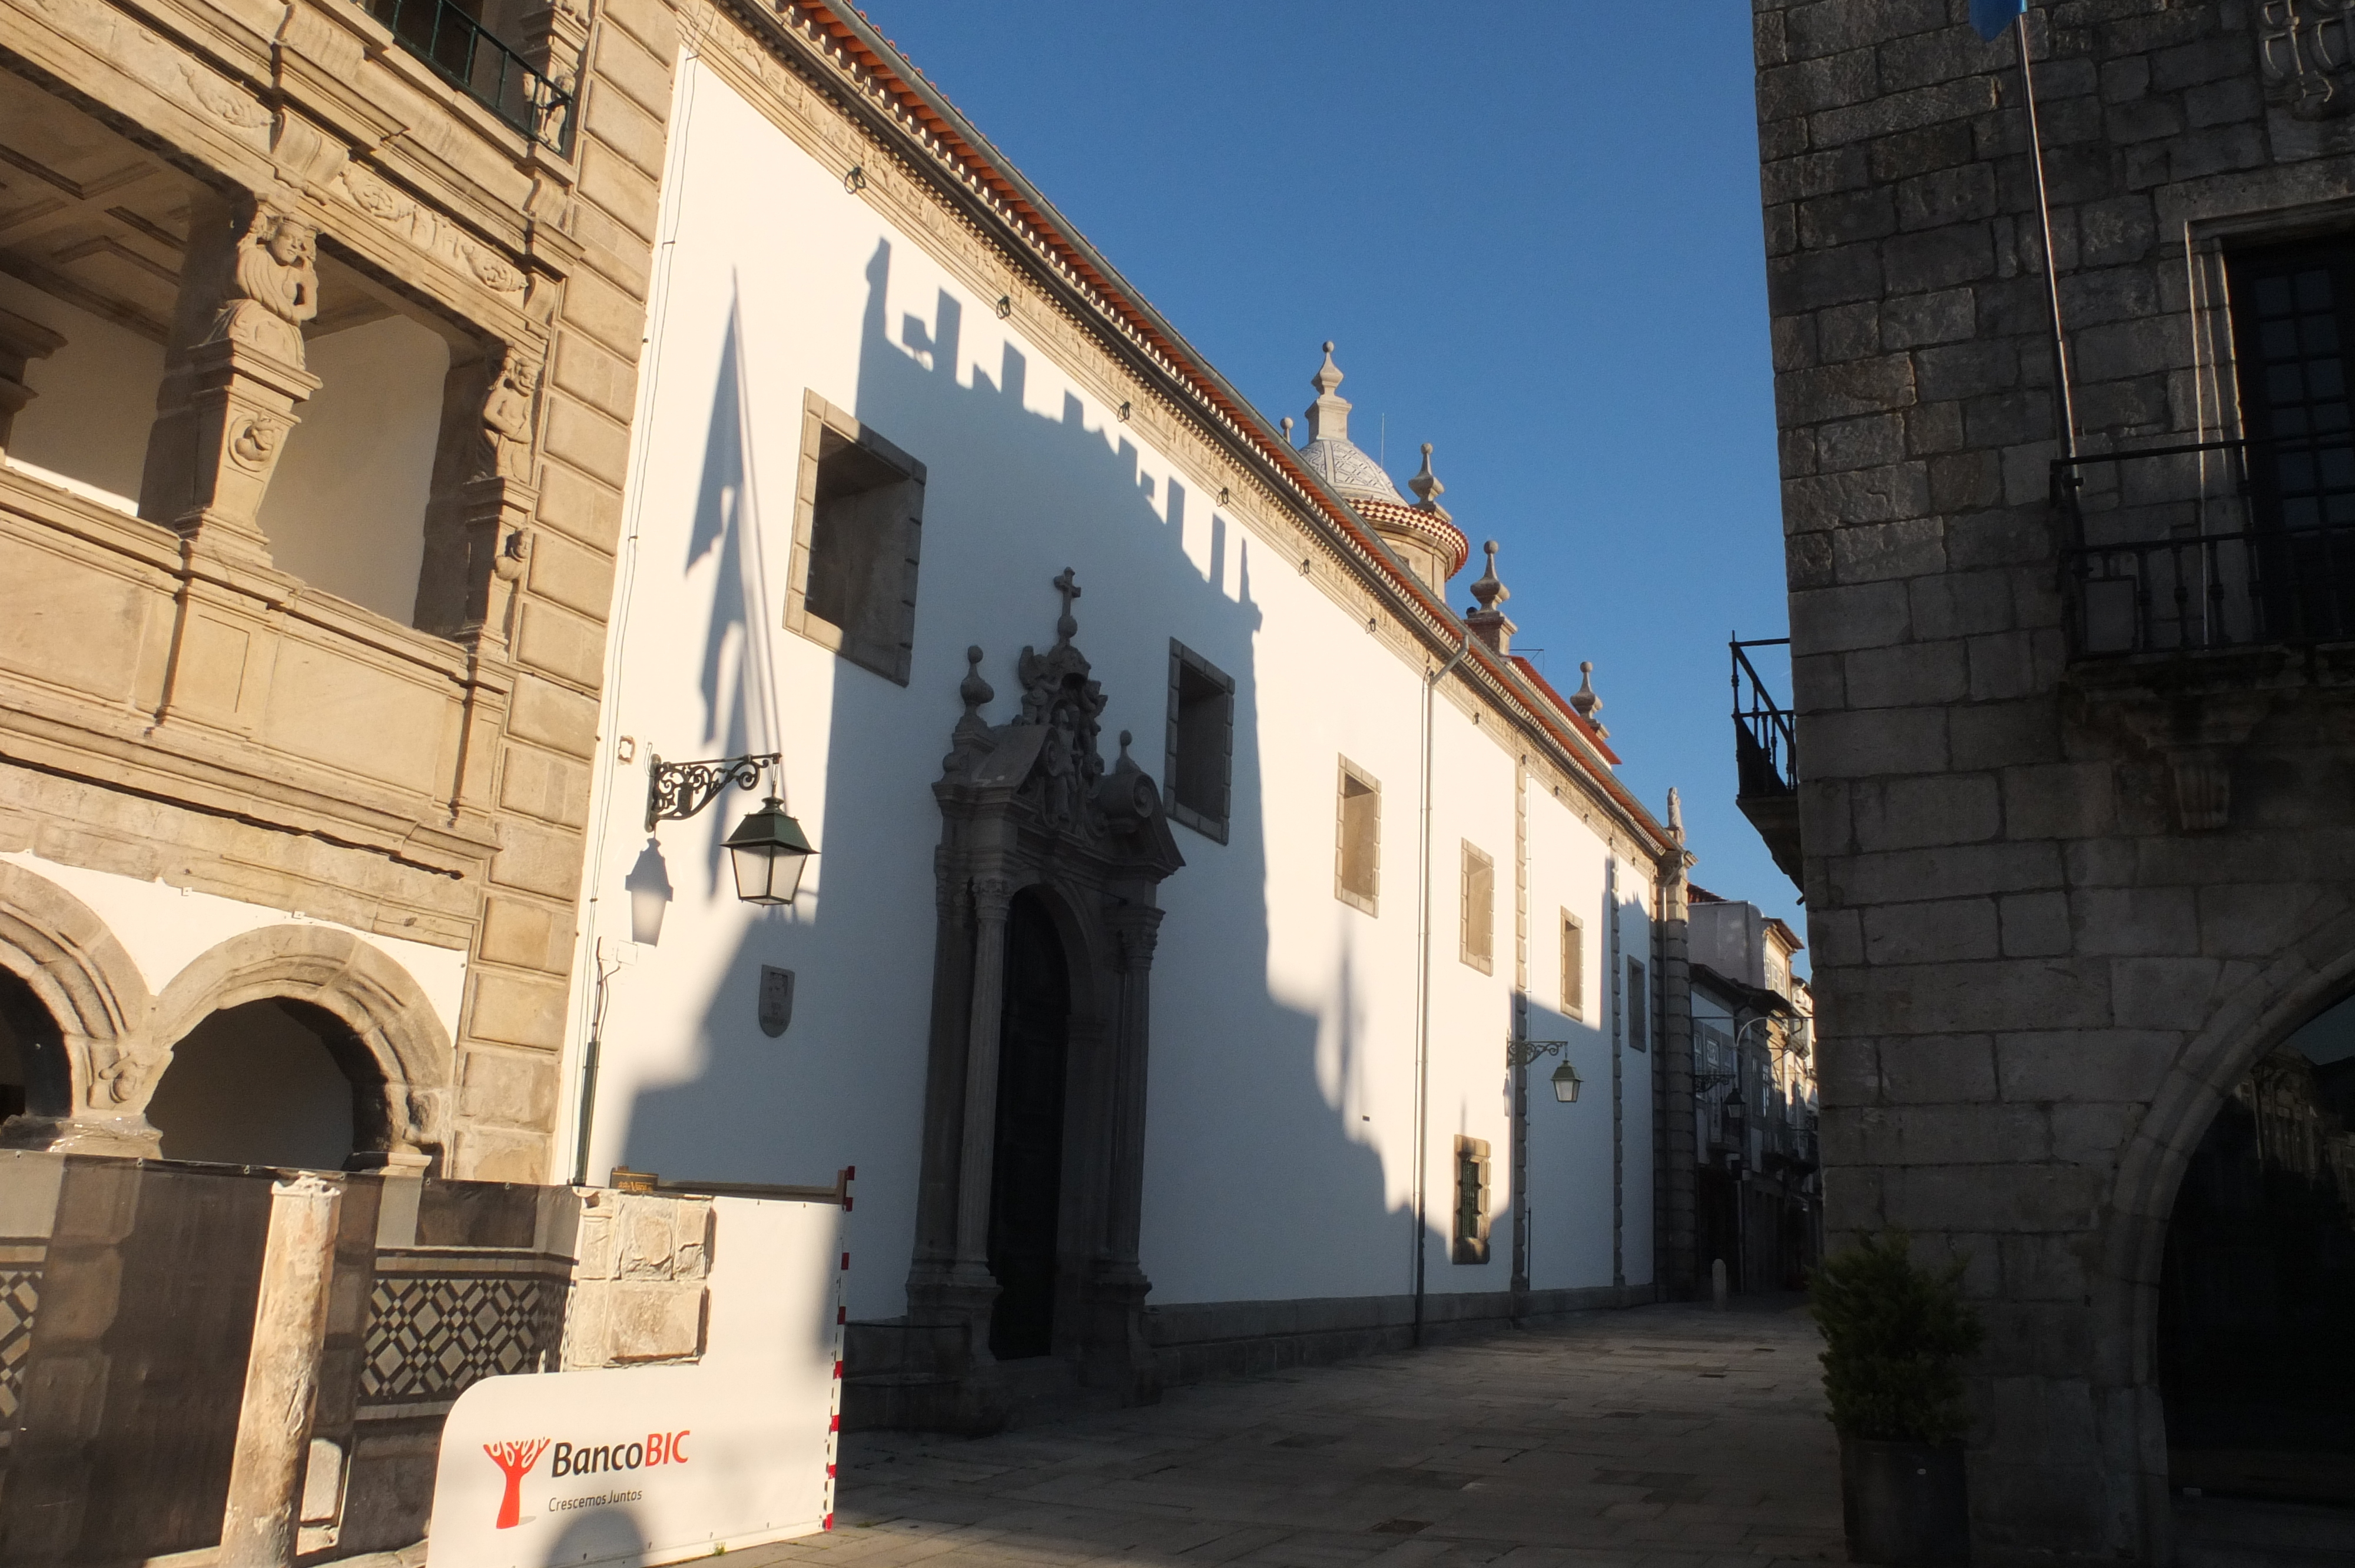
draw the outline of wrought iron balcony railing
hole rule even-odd
[[[1735,636],[1730,642],[1737,770],[1737,807],[1756,829],[1776,863],[1796,885],[1802,885],[1802,857],[1797,805],[1798,775],[1793,716],[1776,703],[1744,651],[1753,648],[1788,646],[1789,638],[1743,641]]]
[[[2214,440],[2077,457],[2053,464],[2053,496],[2067,528],[2062,576],[2071,655],[2075,660],[2272,645],[2301,645],[2355,640],[2355,438],[2343,433],[2286,440]]]
[[[482,26],[478,19],[454,0],[361,0],[371,14],[388,26],[403,45],[453,84],[523,134],[561,154],[569,150],[576,97],[534,67],[519,52]]]
[[[1746,798],[1787,793],[1796,788],[1796,747],[1792,717],[1775,703],[1744,651],[1755,647],[1788,646],[1789,638],[1730,641],[1739,793]]]

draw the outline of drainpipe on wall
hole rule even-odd
[[[1412,1343],[1419,1348],[1423,1341],[1427,1256],[1426,1223],[1427,1188],[1427,1089],[1430,1030],[1431,949],[1431,841],[1432,837],[1434,704],[1436,687],[1467,654],[1472,632],[1466,625],[1463,643],[1444,665],[1426,676],[1422,715],[1422,800],[1420,834],[1420,964],[1418,973],[1416,1070],[1413,1128],[1414,1143],[1412,1309]]]

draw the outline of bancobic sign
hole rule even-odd
[[[816,1531],[830,1524],[839,1383],[842,1211],[829,1204],[717,1199],[707,1354],[698,1365],[495,1377],[474,1383],[456,1402],[443,1431],[430,1539],[432,1568],[549,1568],[616,1563],[657,1564]]]

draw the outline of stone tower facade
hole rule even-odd
[[[2261,310],[2297,245],[2344,246],[2355,179],[2355,125],[2339,7],[2299,1],[2089,0],[2032,7],[2027,24],[2069,382],[2056,378],[2046,248],[2016,29],[1983,42],[1963,0],[1756,0],[1754,17],[1763,196],[1779,419],[1805,874],[1821,1043],[1822,1131],[1831,1241],[1893,1224],[1933,1257],[1961,1256],[1992,1332],[1973,1380],[1972,1494],[1979,1563],[2171,1560],[2167,1413],[2155,1366],[2164,1237],[2184,1166],[2223,1099],[2262,1055],[2355,985],[2355,833],[2347,809],[2355,697],[2336,501],[2299,492],[2296,471],[2328,424],[2327,387],[2283,394]]]

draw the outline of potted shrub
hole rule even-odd
[[[1828,1343],[1822,1359],[1832,1422],[1839,1433],[1846,1532],[1851,1560],[1897,1568],[1959,1568],[1969,1562],[1968,1515],[1960,1436],[1967,1425],[1961,1363],[1984,1340],[1984,1326],[1960,1292],[1961,1261],[1934,1271],[1914,1265],[1905,1234],[1892,1230],[1863,1240],[1828,1257],[1809,1281],[1810,1310]]]

